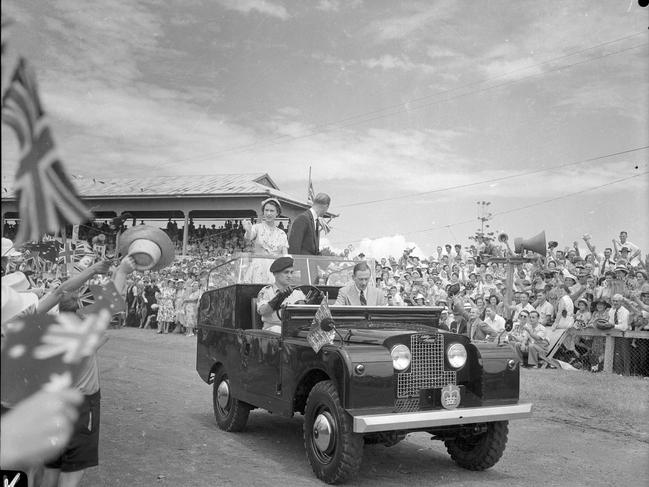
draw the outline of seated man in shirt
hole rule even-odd
[[[536,296],[535,308],[539,313],[540,317],[539,321],[542,325],[547,326],[551,326],[553,322],[552,323],[552,319],[554,312],[554,308],[552,304],[547,300],[547,292],[543,290],[538,290]]]
[[[486,315],[484,321],[488,325],[498,333],[505,331],[506,322],[504,318],[497,313],[495,307],[489,306],[486,310]]]
[[[529,322],[523,326],[523,331],[526,337],[528,349],[528,365],[541,367],[539,359],[543,358],[547,355],[549,343],[547,339],[545,328],[540,322],[540,313],[534,309],[533,311],[529,312]]]
[[[293,259],[290,257],[280,257],[273,262],[270,267],[270,271],[274,275],[275,283],[266,286],[260,290],[257,299],[257,311],[261,316],[264,330],[279,334],[281,333],[281,325],[282,321],[279,314],[279,311],[282,305],[304,302],[306,298],[302,291],[292,288],[291,285],[293,274]]]
[[[612,306],[609,310],[609,323],[616,329],[623,331],[627,331],[629,328],[629,319],[630,313],[623,305],[624,297],[620,294],[615,294],[612,298]]]
[[[353,282],[345,286],[340,289],[335,303],[336,305],[361,306],[384,306],[387,304],[383,291],[376,288],[368,286],[371,276],[371,271],[367,263],[363,261],[356,264],[353,270]]]

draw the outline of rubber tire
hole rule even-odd
[[[508,421],[501,421],[486,423],[488,431],[470,438],[460,438],[453,440],[448,440],[444,442],[448,452],[453,460],[461,467],[469,470],[480,471],[490,468],[498,462],[502,455],[506,446],[508,434]]]
[[[316,476],[327,484],[339,484],[356,476],[360,467],[362,459],[364,442],[362,434],[353,433],[352,418],[342,407],[338,393],[332,381],[321,381],[312,388],[307,400],[304,416],[304,439],[306,454]],[[335,440],[335,448],[332,455],[322,455],[314,444],[313,427],[314,420],[321,411],[328,411],[335,423],[334,427],[337,432]]]
[[[244,402],[234,398],[230,395],[228,404],[224,410],[217,404],[217,392],[219,384],[224,380],[228,380],[227,372],[222,368],[216,373],[213,385],[213,409],[217,425],[222,430],[229,432],[239,432],[244,430],[252,407],[248,404]]]

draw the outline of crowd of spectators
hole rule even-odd
[[[473,314],[500,333],[509,322],[518,327],[521,310],[538,313],[538,323],[549,330],[586,327],[613,328],[620,330],[649,330],[648,319],[649,290],[647,254],[627,238],[624,230],[601,251],[595,247],[589,235],[582,236],[587,252],[576,242],[561,249],[556,242],[550,242],[546,257],[529,252],[529,260],[514,267],[512,301],[507,304],[505,295],[507,268],[503,262],[493,262],[491,257],[505,257],[509,251],[505,245],[489,243],[467,247],[460,244],[439,246],[435,255],[424,258],[413,255],[412,249],[404,249],[402,255],[374,258],[375,285],[384,292],[389,306],[443,306],[442,323],[454,332]],[[250,243],[245,241],[242,221],[231,220],[218,227],[189,224],[189,242],[185,255],[181,256],[183,230],[170,218],[165,229],[177,246],[177,259],[171,266],[156,273],[132,273],[128,289],[128,313],[121,321],[125,325],[191,334],[194,328],[195,309],[200,295],[208,288],[207,271],[237,252],[250,251]],[[568,340],[563,346],[567,361],[580,361],[593,370],[602,370],[603,347],[576,340],[574,344]],[[96,248],[105,241],[105,255],[112,255],[115,230],[107,221],[87,231],[91,247]],[[352,256],[346,248],[340,256],[355,260],[366,260],[363,254]],[[646,339],[633,344],[646,348]],[[48,280],[44,278],[36,283],[45,286]],[[21,270],[34,271],[24,263]],[[587,361],[580,355],[591,355]],[[157,319],[161,313],[165,320]]]
[[[508,321],[514,332],[525,324],[531,329],[528,319],[548,330],[589,327],[624,331],[635,330],[649,330],[649,283],[647,279],[648,260],[637,245],[628,240],[627,231],[621,231],[618,238],[612,239],[611,246],[598,251],[587,234],[582,237],[588,250],[584,255],[577,241],[561,250],[556,242],[550,242],[546,257],[529,253],[530,260],[515,265],[512,284],[513,294],[511,302],[506,302],[507,264],[489,258],[506,256],[509,251],[506,246],[490,246],[488,254],[482,253],[475,247],[467,249],[458,244],[437,248],[437,255],[424,259],[413,256],[410,249],[405,249],[399,258],[389,257],[378,259],[375,264],[376,286],[384,290],[389,305],[443,306],[442,322],[448,329],[461,332],[467,321],[474,319],[486,323],[497,333],[503,332]],[[601,340],[572,339],[568,337],[563,343],[560,356],[571,362],[595,371],[602,370],[604,354]],[[623,340],[621,349],[628,345],[636,348],[645,374],[649,373],[645,364],[649,351],[646,340]],[[364,259],[361,254],[355,259]]]

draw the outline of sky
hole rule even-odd
[[[630,240],[649,252],[649,11],[634,0],[570,1],[463,1],[319,0],[47,1],[3,1],[3,14],[12,17],[11,43],[36,69],[42,95],[67,172],[84,177],[241,173],[268,173],[281,189],[305,201],[310,167],[315,190],[332,195],[331,212],[339,214],[324,244],[338,250],[347,247],[375,255],[399,255],[406,245],[421,255],[432,255],[439,244],[466,244],[480,226],[478,217],[492,213],[489,230],[507,233],[510,238],[533,236],[543,230],[563,247],[589,233],[600,250],[625,229]],[[15,136],[2,125],[2,186],[14,177],[17,155]]]

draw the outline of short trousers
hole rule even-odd
[[[45,468],[58,469],[64,472],[72,472],[86,469],[98,465],[99,428],[100,424],[100,391],[90,395],[84,396],[84,401],[79,407],[79,417],[75,425],[73,433],[67,446],[60,457],[46,464]]]

